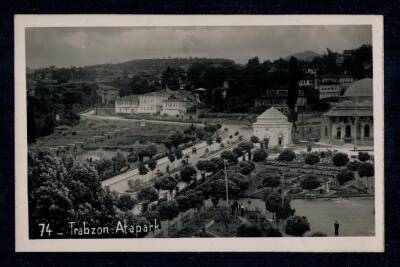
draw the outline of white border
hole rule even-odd
[[[15,179],[15,228],[16,252],[41,252],[45,251],[54,252],[68,251],[75,252],[91,252],[100,251],[124,252],[175,251],[185,252],[194,251],[236,251],[249,252],[253,251],[292,252],[384,252],[384,123],[383,72],[383,17],[371,15],[216,15],[64,15],[15,15],[15,22]],[[375,237],[316,237],[254,238],[198,238],[134,239],[106,239],[28,240],[28,204],[27,181],[27,148],[25,52],[25,27],[84,27],[161,26],[245,26],[247,25],[372,25],[373,41],[374,128],[375,180]]]

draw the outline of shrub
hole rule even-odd
[[[253,161],[256,162],[260,162],[265,160],[268,156],[267,152],[263,149],[258,148],[257,150],[256,148],[253,154]]]
[[[341,153],[339,152],[334,155],[332,159],[333,163],[334,166],[338,167],[345,166],[349,160],[348,155],[343,153]]]
[[[308,190],[312,190],[319,187],[321,184],[317,177],[313,176],[309,176],[302,180],[301,183],[301,187],[304,189]]]
[[[296,154],[291,150],[289,149],[285,149],[285,150],[281,152],[278,158],[279,161],[292,161],[296,158]]]
[[[255,168],[255,166],[254,162],[250,161],[243,161],[239,163],[239,167],[241,168],[240,171],[241,174],[246,175],[250,174]]]
[[[348,170],[353,171],[353,172],[357,171],[360,164],[358,161],[350,161],[352,162],[348,162],[346,166]]]
[[[292,216],[288,218],[285,227],[285,233],[294,236],[303,236],[304,234],[305,233],[310,230],[310,226],[308,221],[306,217],[304,216]]]
[[[340,185],[342,185],[347,182],[354,179],[354,173],[351,171],[347,169],[343,169],[345,170],[341,170],[337,175],[336,178]]]
[[[368,152],[359,152],[358,157],[359,160],[363,162],[368,161],[370,158],[370,156]]]
[[[362,177],[370,177],[374,175],[374,168],[372,164],[368,163],[362,163],[359,165],[358,172],[359,176]]]
[[[313,165],[319,162],[320,160],[319,156],[315,154],[310,154],[306,155],[304,160],[306,164],[311,165]]]

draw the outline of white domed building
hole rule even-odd
[[[253,125],[253,134],[261,140],[268,139],[269,141],[269,147],[284,147],[291,144],[292,124],[288,122],[288,118],[282,113],[272,106],[259,116],[258,115],[257,120]]]
[[[321,128],[321,137],[320,141],[326,143],[340,145],[347,143],[351,143],[357,146],[373,146],[373,84],[372,79],[366,78],[355,82],[350,86],[348,88],[337,105],[333,107],[326,113],[322,115]]]

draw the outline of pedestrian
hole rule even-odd
[[[242,218],[244,215],[244,206],[242,203],[240,206],[240,212]]]
[[[335,236],[339,236],[339,222],[336,220],[335,219],[334,228]]]

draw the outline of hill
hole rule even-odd
[[[86,67],[92,69],[99,70],[106,69],[110,71],[114,70],[122,72],[135,74],[141,72],[151,73],[155,74],[159,74],[168,67],[175,68],[181,68],[187,70],[191,65],[196,63],[211,64],[232,64],[235,62],[229,59],[213,58],[169,58],[165,59],[144,59],[132,60],[124,62],[113,64],[105,64],[90,66]]]
[[[298,53],[293,54],[286,57],[286,60],[288,60],[292,57],[294,57],[299,60],[306,61],[311,61],[316,57],[320,56],[319,54],[309,50],[306,50],[306,51]]]

